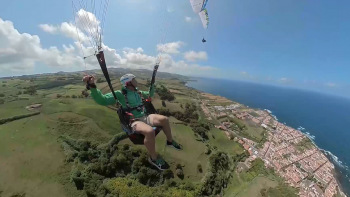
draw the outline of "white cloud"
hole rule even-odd
[[[0,67],[1,73],[10,73],[14,74],[19,73],[23,74],[30,73],[33,71],[36,62],[41,62],[50,66],[59,64],[62,66],[76,66],[71,64],[67,65],[66,62],[75,63],[83,60],[74,57],[76,61],[69,61],[74,55],[60,51],[55,47],[51,47],[47,49],[42,48],[39,37],[35,35],[31,35],[26,33],[19,33],[14,27],[13,23],[10,21],[5,21],[0,18],[0,47],[1,51],[0,58]],[[73,50],[72,46],[70,46],[65,48],[68,50]]]
[[[55,26],[47,24],[41,24],[40,23],[39,28],[48,33],[53,34],[61,34],[67,37],[76,40],[74,41],[79,41],[79,39],[82,43],[91,45],[91,41],[92,43],[94,39],[90,38],[79,29],[75,28],[77,27],[71,23],[63,22],[61,25],[57,26]]]
[[[194,62],[197,61],[206,61],[208,59],[207,54],[205,51],[201,51],[197,52],[193,51],[189,51],[184,53],[184,58],[188,61]]]
[[[99,36],[101,32],[101,28],[100,26],[101,22],[97,19],[93,13],[81,9],[75,13],[75,19],[74,24],[71,22],[63,22],[61,25],[55,26],[47,24],[40,24],[39,27],[40,28],[44,31],[53,34],[61,34],[76,41],[80,41],[79,40],[83,43],[88,45],[95,46],[99,43]]]
[[[327,83],[326,86],[331,87],[336,87],[338,85],[334,83]]]
[[[58,28],[47,24],[40,24],[39,27],[44,31],[52,34],[56,34],[58,32]]]
[[[187,16],[185,18],[186,22],[191,22],[192,20],[192,18]]]
[[[123,53],[124,58],[125,56],[126,62],[128,67],[137,68],[150,68],[153,66],[154,66],[156,59],[155,57],[149,56],[145,54],[130,52],[129,53],[125,51]]]
[[[176,41],[178,42],[174,42],[163,44],[158,44],[157,46],[157,50],[160,52],[171,54],[176,54],[180,53],[179,49],[183,46],[185,45],[185,43],[180,41]]]
[[[136,49],[131,48],[127,47],[126,47],[122,49],[124,50],[123,51],[130,53],[142,53],[145,51],[140,47],[139,47]]]
[[[217,70],[219,69],[209,66],[201,66],[197,64],[191,64],[187,63],[184,61],[177,61],[177,62],[172,59],[171,55],[167,54],[166,54],[162,56],[162,61],[159,68],[160,71],[175,73],[182,74],[192,75],[209,74],[213,71]]]
[[[240,72],[241,75],[247,75],[249,74],[245,71]]]
[[[86,40],[80,44],[76,35],[76,28],[72,23],[64,22],[59,25],[43,24],[39,25],[40,29],[53,35],[62,35],[72,39],[73,43],[62,44],[62,47],[52,46],[48,48],[42,47],[39,36],[23,33],[19,33],[15,28],[11,21],[3,21],[0,17],[0,73],[8,73],[5,75],[32,74],[35,67],[39,64],[43,66],[54,68],[53,70],[71,71],[76,70],[92,69],[99,68],[98,62],[94,56],[95,50]],[[123,48],[121,53],[117,53],[117,50],[102,43],[102,47],[104,52],[107,66],[112,67],[124,67],[133,69],[137,68],[152,69],[156,61],[156,57],[147,55],[141,47],[135,48]],[[209,73],[216,69],[209,66],[203,66],[196,64],[190,64],[183,61],[174,61],[171,55],[180,53],[179,49],[186,43],[179,41],[156,46],[159,52],[163,52],[160,71],[182,74],[194,74]],[[82,38],[86,39],[87,37],[79,27],[78,31]],[[92,56],[85,59],[85,64],[81,51],[82,48],[85,56]]]

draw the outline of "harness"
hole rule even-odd
[[[136,110],[140,112],[140,111],[144,111],[144,104],[143,104],[145,101],[145,99],[143,97],[141,92],[139,91],[137,91],[137,92],[142,100],[142,104],[141,105],[134,107],[130,107],[129,102],[127,96],[127,91],[124,89],[122,89],[122,93],[124,96],[126,104],[127,110],[129,112]]]
[[[119,104],[119,107],[117,111],[120,120],[121,126],[123,131],[127,133],[130,140],[136,145],[140,145],[144,143],[144,136],[139,133],[132,133],[131,123],[136,120],[131,112],[131,111],[136,110],[146,110],[146,115],[153,114],[158,114],[152,103],[150,96],[148,99],[144,99],[140,91],[137,91],[142,99],[142,104],[138,106],[134,107],[130,107],[126,94],[126,90],[122,90],[125,100],[127,109],[124,109],[122,105],[118,100],[113,88],[108,72],[105,60],[103,51],[99,51],[96,55],[96,57],[100,65],[102,71],[104,75],[117,104]],[[152,88],[155,81],[155,78],[159,64],[158,62],[154,67],[153,73],[151,81],[151,86],[150,93]],[[161,131],[162,127],[154,127],[155,135],[156,135]]]
[[[126,106],[126,110],[120,103],[120,106],[118,110],[118,114],[121,122],[123,131],[130,135],[133,133],[132,130],[131,124],[136,120],[131,112],[135,110],[139,111],[143,111],[146,115],[152,114],[156,114],[157,112],[154,107],[152,103],[151,104],[151,99],[144,99],[141,92],[139,91],[137,91],[137,92],[142,100],[142,104],[138,106],[132,107],[130,107],[129,101],[127,97],[127,92],[124,88],[122,91],[123,96],[124,95]]]

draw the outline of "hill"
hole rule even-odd
[[[160,172],[149,165],[146,159],[147,154],[144,147],[133,145],[120,128],[119,120],[113,106],[105,107],[98,105],[90,98],[81,82],[82,72],[69,73],[64,72],[50,74],[34,75],[0,79],[1,100],[0,107],[0,177],[5,177],[0,180],[0,195],[9,196],[22,195],[39,197],[44,196],[141,196],[206,196],[219,194],[240,193],[246,188],[234,182],[243,178],[235,173],[236,166],[247,157],[247,153],[238,142],[228,139],[225,133],[215,128],[213,124],[201,117],[202,111],[199,98],[200,92],[183,85],[187,77],[159,72],[156,82],[156,93],[153,103],[160,113],[170,117],[171,126],[174,138],[184,146],[184,151],[178,151],[166,148],[165,143],[165,137],[162,132],[157,136],[156,143],[157,152],[170,164],[170,170]],[[145,70],[118,69],[110,69],[113,80],[112,82],[115,90],[120,88],[118,77],[127,72],[131,72],[139,77],[140,89],[147,90],[151,71]],[[96,84],[104,94],[110,91],[99,70],[87,71],[102,79]],[[267,186],[274,186],[280,183],[271,183],[265,179],[261,178],[250,184],[251,180],[246,180],[247,185],[262,189],[261,181],[267,182]]]

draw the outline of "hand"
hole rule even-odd
[[[90,75],[85,75],[82,80],[85,84],[90,84],[88,85],[95,84],[95,80],[94,76]]]

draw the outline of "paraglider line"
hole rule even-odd
[[[109,0],[107,0],[107,2],[104,13],[102,20],[101,27],[101,37],[102,37],[104,33],[104,29],[105,19],[107,13],[109,2]]]
[[[74,11],[78,12],[76,11],[78,11],[73,1],[73,0],[72,1],[72,7],[74,7],[73,10],[74,10],[73,12],[73,16],[75,19],[75,12]],[[96,46],[92,43],[94,43],[89,36],[87,36],[92,47],[96,48]],[[87,33],[90,33],[86,31],[85,28],[86,27],[85,22],[84,20],[81,21],[85,24],[82,25],[85,26],[84,29]],[[76,22],[75,20],[75,25],[77,29],[77,27]],[[74,9],[75,7],[75,11]]]
[[[83,57],[84,57],[83,60],[85,66],[85,70],[87,70],[85,59],[85,57],[83,56],[85,56],[81,42],[80,37],[78,31],[77,24],[76,26],[76,21],[74,20],[75,25],[78,38],[82,53]],[[73,17],[75,17],[74,13],[75,14],[73,6],[74,4],[73,0],[72,1],[73,15]]]
[[[84,15],[82,18],[84,19],[83,21],[85,26],[84,30],[89,34],[90,34],[91,37],[96,44],[92,46],[95,46],[93,47],[97,48],[97,42],[98,44],[96,37],[96,35],[94,35],[93,28],[90,23],[89,20],[90,19],[89,16],[85,16],[87,15],[86,11],[87,12],[85,7],[82,5],[81,1],[78,1],[80,5],[84,10],[83,16]],[[88,31],[86,30],[87,28],[88,30]]]
[[[93,54],[88,56],[84,56],[84,60],[85,59],[89,57],[95,56],[97,53],[96,52]]]

